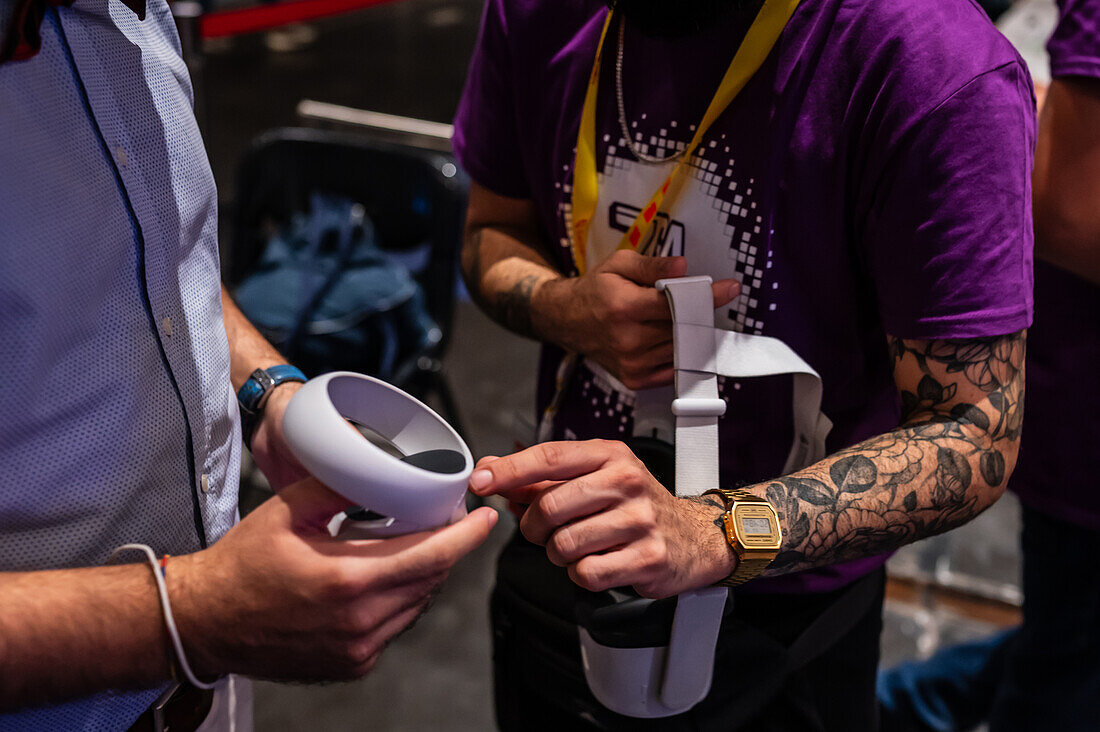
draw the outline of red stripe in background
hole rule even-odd
[[[394,1],[390,0],[294,0],[285,2],[207,13],[200,18],[200,29],[202,38],[214,38],[261,31],[293,23],[303,22]]]

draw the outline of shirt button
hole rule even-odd
[[[120,165],[124,167],[128,165],[128,156],[124,148],[120,146],[115,148],[116,159]]]
[[[204,494],[209,492],[209,475],[204,473],[200,478],[200,485],[201,489]]]
[[[162,320],[162,328],[164,332],[167,336],[171,337],[173,333],[173,325],[170,317],[165,316]]]

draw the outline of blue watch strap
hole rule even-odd
[[[307,378],[301,370],[289,364],[280,364],[264,369],[256,369],[236,393],[240,408],[242,425],[242,434],[245,445],[251,448],[251,439],[268,394],[279,384],[290,381],[306,382]]]
[[[289,381],[306,382],[307,378],[303,372],[296,367],[288,364],[281,364],[262,369],[258,369],[253,372],[237,393],[237,398],[240,404],[244,409],[255,412],[260,409],[268,392],[279,384]]]

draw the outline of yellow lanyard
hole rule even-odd
[[[711,125],[729,105],[766,59],[800,0],[766,0],[751,26],[728,68],[689,145],[672,171],[638,214],[620,242],[618,249],[636,249],[643,240],[666,199],[671,204],[679,190],[693,154]],[[571,213],[573,254],[576,268],[584,274],[589,226],[595,213],[598,198],[596,160],[596,104],[603,49],[613,13],[607,12],[585,98],[576,148]]]

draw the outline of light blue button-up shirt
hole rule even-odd
[[[240,451],[237,408],[229,377],[229,352],[220,306],[216,189],[192,109],[192,90],[166,0],[150,0],[144,22],[118,0],[77,0],[71,9],[50,9],[41,25],[42,51],[29,60],[0,64],[0,571],[101,565],[116,546],[130,542],[147,543],[158,553],[190,553],[218,539],[235,522]],[[103,694],[77,702],[0,717],[0,729],[125,730],[159,693],[152,691]],[[0,18],[10,19],[13,0],[0,0]]]

